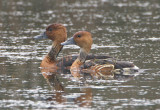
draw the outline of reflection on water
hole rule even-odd
[[[0,74],[0,103],[1,109],[13,108],[14,109],[40,109],[53,108],[70,109],[78,107],[82,109],[156,109],[160,108],[159,103],[160,102],[159,93],[160,85],[159,87],[160,71],[159,67],[160,61],[160,42],[160,20],[160,4],[158,0],[152,0],[148,1],[142,0],[136,0],[132,1],[128,0],[88,0],[84,1],[66,0],[59,1],[47,0],[46,1],[42,0],[37,1],[35,0],[12,0],[8,1],[4,0],[0,0]],[[44,31],[43,30],[47,25],[56,22],[61,23],[65,25],[68,31],[68,37],[70,37],[76,32],[82,30],[86,30],[92,33],[94,44],[91,52],[95,54],[103,54],[105,53],[119,59],[130,61],[134,62],[137,66],[141,68],[140,73],[136,77],[130,76],[121,76],[123,77],[116,76],[115,78],[108,80],[92,78],[90,75],[82,75],[85,79],[77,81],[69,72],[60,72],[60,74],[52,74],[44,78],[40,71],[39,66],[43,56],[47,53],[50,48],[51,42],[47,40],[38,41],[34,41],[32,37]],[[65,46],[59,57],[69,54],[77,53],[79,48],[71,46]]]
[[[70,103],[79,105],[80,107],[91,106],[92,96],[92,92],[91,88],[89,88],[87,87],[80,90],[81,93],[74,93],[74,95],[70,94],[69,95],[65,89],[64,91],[64,88],[61,83],[59,79],[58,78],[57,74],[55,73],[48,74],[44,73],[43,75],[52,89],[53,89],[54,94],[55,95],[46,99],[48,101],[54,101],[55,103],[64,104]],[[85,87],[85,85],[82,86]]]

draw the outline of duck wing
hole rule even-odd
[[[93,66],[97,66],[109,64],[110,66],[110,64],[114,65],[114,69],[127,70],[128,69],[136,71],[138,71],[139,68],[134,64],[132,62],[124,61],[115,61],[110,58],[106,59],[101,59],[91,60],[87,60],[81,68],[85,69],[89,68]]]

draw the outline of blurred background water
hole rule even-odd
[[[0,109],[45,109],[49,108],[56,109],[121,109],[135,109],[139,110],[144,109],[160,109],[160,71],[159,67],[160,63],[160,17],[160,0],[87,0],[83,1],[79,0],[13,0],[0,0],[0,95]],[[74,80],[70,74],[66,74],[53,76],[50,80],[46,80],[42,75],[39,68],[40,63],[44,55],[47,53],[51,46],[51,41],[45,40],[37,41],[33,40],[33,36],[37,35],[45,30],[46,26],[53,23],[61,23],[65,25],[68,31],[68,37],[70,37],[77,31],[85,30],[92,33],[94,42],[91,52],[95,54],[103,54],[105,53],[116,58],[133,62],[140,68],[141,73],[132,78],[119,80],[88,80],[86,84],[82,85],[78,82]],[[58,58],[69,54],[78,53],[79,48],[71,46],[66,46],[60,54]],[[60,90],[64,92],[59,92]]]

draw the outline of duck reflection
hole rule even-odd
[[[87,88],[85,87],[86,83],[83,83],[86,81],[80,79],[82,75],[78,74],[80,73],[75,74],[71,74],[78,80],[80,80],[84,82],[82,83],[80,83],[82,87],[82,89],[80,86],[80,97],[78,92],[77,96],[78,94],[78,96],[74,98],[67,98],[69,93],[67,91],[62,83],[59,79],[60,74],[63,73],[65,74],[64,71],[66,72],[68,70],[64,70],[48,69],[45,68],[41,69],[42,74],[43,76],[46,80],[48,84],[53,91],[53,95],[54,94],[52,97],[45,99],[48,101],[55,101],[56,103],[63,104],[70,103],[74,103],[81,107],[91,106],[92,98],[93,97],[92,94],[92,90],[91,88]]]
[[[48,73],[50,72],[47,73],[43,72],[42,74],[43,76],[46,80],[49,85],[54,92],[55,95],[51,98],[46,99],[49,101],[50,101],[54,100],[59,103],[67,102],[66,101],[66,100],[63,96],[64,92],[64,88],[59,80],[57,76],[57,75],[56,71],[55,73]]]
[[[92,89],[90,88],[85,88],[82,90],[82,94],[83,93],[85,94],[78,97],[75,99],[75,103],[79,105],[80,107],[91,106],[92,100],[92,96],[93,98],[92,93]]]

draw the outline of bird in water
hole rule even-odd
[[[63,49],[63,45],[61,45],[61,43],[66,41],[67,37],[67,30],[65,26],[61,24],[57,23],[53,23],[55,24],[51,24],[48,26],[47,27],[45,31],[39,35],[35,36],[34,38],[39,40],[40,39],[48,39],[52,41],[52,46],[50,50],[45,56],[42,61],[40,65],[42,73],[43,72],[53,72],[57,70],[58,69],[66,69],[70,68],[70,67],[75,60],[77,59],[78,55],[71,55],[63,56],[62,58],[58,59],[57,58],[57,57],[62,49]],[[91,54],[84,58],[88,59],[86,60],[93,59],[99,59],[110,58],[106,55],[97,55]]]
[[[131,70],[136,71],[138,71],[139,68],[137,66],[130,62],[124,61],[114,61],[111,57],[107,57],[103,59],[101,58],[87,59],[87,57],[91,49],[92,44],[93,42],[91,33],[86,31],[79,31],[81,32],[76,32],[73,36],[66,41],[60,44],[63,46],[66,45],[76,45],[80,47],[79,55],[78,56],[71,66],[70,69],[72,71],[81,71],[91,73],[98,73],[102,75],[106,75],[107,74],[109,75],[118,70],[125,71]],[[95,55],[98,56],[102,56],[100,55]]]

